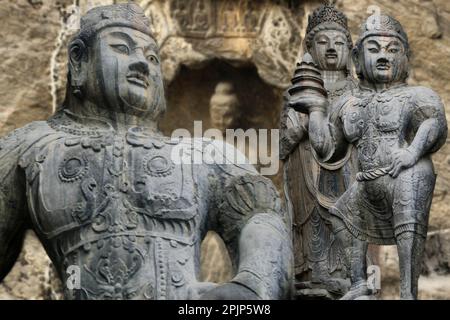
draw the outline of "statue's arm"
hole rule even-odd
[[[278,193],[270,180],[264,177],[253,174],[245,174],[228,178],[217,202],[218,209],[216,226],[215,230],[222,238],[227,246],[231,258],[236,271],[235,277],[227,284],[214,290],[207,295],[211,298],[218,299],[282,299],[287,297],[290,289],[290,279],[292,272],[292,251],[290,237],[285,223]]]
[[[288,157],[303,138],[307,136],[307,129],[303,125],[300,120],[300,118],[296,111],[288,107],[286,95],[285,95],[283,104],[283,108],[281,113],[280,130],[280,159],[284,160]]]
[[[447,136],[447,123],[446,121],[444,107],[438,95],[430,89],[422,87],[414,88],[414,100],[409,102],[408,106],[413,107],[409,125],[410,130],[407,140],[411,142],[408,147],[393,151],[392,156],[393,161],[388,169],[391,176],[395,178],[399,175],[402,170],[412,167],[424,156],[428,154],[436,151],[445,143]]]
[[[412,121],[416,131],[415,135],[408,149],[410,149],[416,156],[419,159],[426,154],[434,152],[441,148],[446,141],[448,129],[445,114],[444,106],[438,95],[432,90],[425,88],[421,88],[417,94],[415,104],[415,108]]]
[[[20,169],[18,164],[19,160],[21,147],[13,135],[0,140],[0,233],[0,282],[4,279],[11,269],[15,262],[20,252],[27,223],[27,209],[25,193],[25,178],[22,169]]]

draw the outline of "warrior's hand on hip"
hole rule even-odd
[[[418,154],[413,149],[408,148],[404,148],[406,149],[401,149],[394,151],[392,157],[393,161],[391,165],[388,169],[390,175],[395,178],[399,175],[402,170],[409,168],[415,165],[419,159]]]

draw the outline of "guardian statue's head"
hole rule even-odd
[[[316,9],[309,16],[307,30],[305,38],[305,48],[311,55],[321,70],[340,71],[350,71],[349,60],[350,62],[350,52],[353,45],[351,35],[348,29],[347,18],[343,13],[338,10],[331,4],[325,4]]]
[[[390,16],[381,14],[377,14],[369,17],[366,22],[362,25],[360,36],[353,50],[353,59],[358,77],[362,80],[371,83],[383,83],[387,84],[402,83],[408,78],[409,68],[410,49],[407,35],[399,22]]]
[[[165,110],[165,103],[163,85],[158,47],[151,30],[149,19],[145,16],[141,7],[133,3],[123,3],[114,5],[97,7],[89,11],[81,18],[80,30],[70,42],[68,50],[68,82],[66,98],[66,102],[73,99],[77,102],[88,102],[110,111],[151,118],[157,120]]]

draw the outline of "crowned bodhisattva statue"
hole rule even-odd
[[[350,286],[348,261],[349,245],[341,242],[333,232],[328,210],[353,182],[356,174],[356,153],[350,144],[344,157],[333,162],[323,162],[315,153],[308,136],[308,115],[297,112],[288,106],[287,99],[285,99],[281,122],[280,156],[284,161],[284,185],[288,208],[293,221],[293,229],[295,276],[298,298],[334,299],[343,296]],[[347,91],[356,87],[356,82],[351,75],[350,53],[353,45],[350,33],[348,29],[346,16],[332,5],[326,4],[313,11],[309,18],[303,49],[310,59],[309,63],[316,64],[320,72],[329,102],[328,108]],[[303,73],[307,64],[297,65],[295,80],[298,75]]]

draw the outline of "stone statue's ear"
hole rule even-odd
[[[359,50],[357,46],[355,46],[351,51],[351,56],[355,69],[356,75],[360,78],[362,75],[362,67],[359,58]]]
[[[87,62],[87,48],[84,42],[80,39],[76,39],[70,43],[68,52],[69,60],[70,84],[72,88],[74,94],[79,95],[86,81],[87,75],[87,66],[85,62]]]

